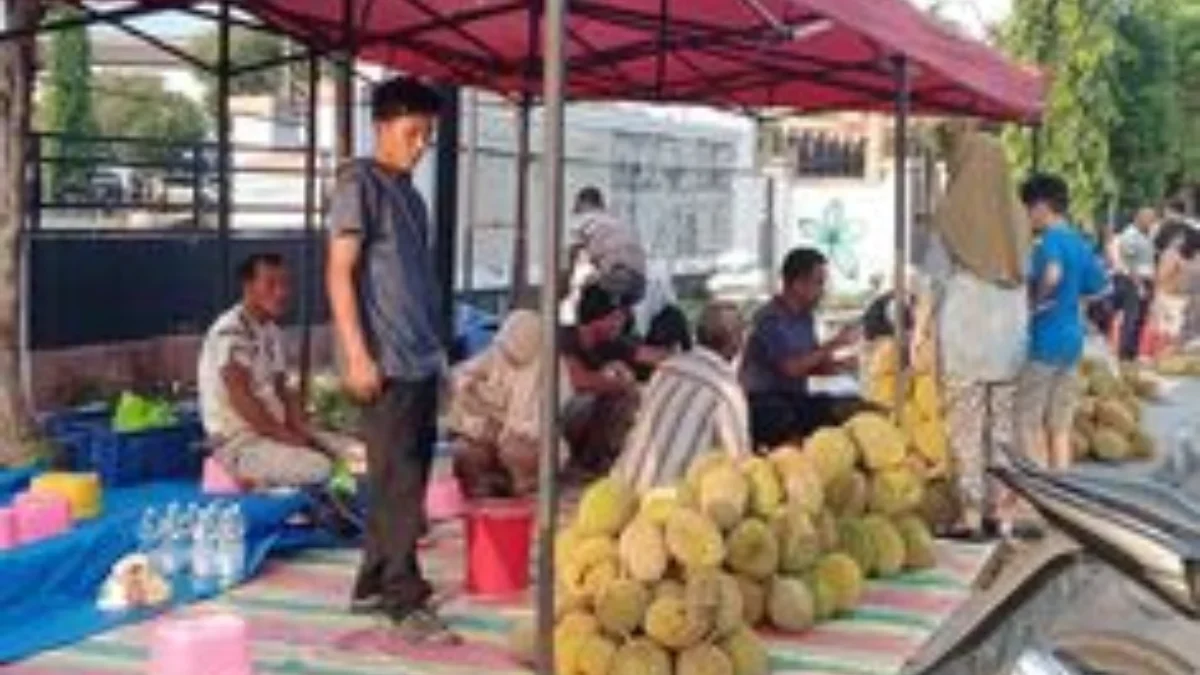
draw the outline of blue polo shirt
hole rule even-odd
[[[1032,316],[1029,326],[1029,357],[1031,361],[1054,366],[1067,367],[1075,365],[1082,356],[1085,333],[1082,303],[1085,298],[1100,293],[1107,283],[1106,274],[1097,256],[1084,238],[1066,223],[1060,223],[1045,230],[1034,243],[1029,262],[1029,284]],[[1059,282],[1047,299],[1038,300],[1038,288],[1047,269],[1052,263],[1061,270]]]
[[[435,274],[427,209],[409,174],[391,174],[370,159],[354,161],[341,172],[328,212],[328,227],[333,236],[355,236],[361,245],[356,287],[361,322],[368,348],[386,378],[413,382],[439,375],[446,360],[439,334],[440,291]]]
[[[755,317],[743,354],[740,377],[743,386],[750,395],[768,394],[801,397],[808,395],[808,383],[806,378],[793,378],[782,371],[783,365],[787,359],[812,352],[819,347],[814,316],[811,311],[792,311],[779,298],[775,298],[760,310]]]

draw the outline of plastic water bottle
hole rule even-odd
[[[155,568],[161,571],[162,541],[161,521],[154,507],[148,507],[143,511],[137,533],[139,552],[148,557]]]
[[[179,556],[176,535],[178,524],[183,516],[178,503],[171,501],[158,524],[158,531],[159,569],[165,576],[172,576],[180,570],[182,561]]]
[[[203,585],[216,576],[216,521],[213,511],[207,508],[197,513],[191,527],[191,542],[190,561],[193,580],[199,585]]]
[[[229,587],[239,582],[243,578],[245,563],[245,542],[246,526],[244,517],[238,504],[234,503],[222,510],[218,523],[217,552],[217,572],[222,587]]]

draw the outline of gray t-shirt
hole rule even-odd
[[[819,347],[816,333],[815,318],[811,312],[792,312],[777,297],[760,310],[756,316],[744,351],[740,375],[743,386],[749,395],[766,394],[805,396],[808,392],[807,379],[790,377],[782,371],[784,360],[812,352]]]
[[[1145,279],[1153,279],[1155,272],[1155,247],[1152,239],[1134,225],[1128,225],[1117,238],[1118,252],[1125,267],[1134,276]]]
[[[356,236],[361,242],[360,260],[356,278],[360,317],[368,347],[386,378],[412,382],[438,375],[444,367],[445,357],[439,333],[440,290],[435,277],[430,238],[430,227],[425,202],[413,185],[410,174],[391,175],[371,160],[357,160],[340,172],[338,183],[330,203],[327,225],[332,236]]]

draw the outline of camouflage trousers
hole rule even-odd
[[[1014,403],[1015,384],[993,384],[947,378],[944,383],[945,415],[948,439],[953,456],[957,487],[962,506],[981,515],[994,515],[1002,496],[1001,488],[986,476],[987,467],[1003,460],[998,448],[1006,445],[1012,448],[1015,442]]]

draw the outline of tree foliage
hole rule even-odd
[[[86,28],[76,27],[54,32],[49,42],[45,121],[46,130],[60,135],[47,144],[45,154],[56,159],[46,166],[46,183],[53,194],[85,183],[92,164],[92,147],[88,139],[95,135],[96,128],[89,91],[91,75],[91,48]],[[81,10],[68,7],[56,11],[50,18],[57,20],[81,16]]]
[[[1174,29],[1177,81],[1175,92],[1179,122],[1176,143],[1179,154],[1179,166],[1168,187],[1172,192],[1184,184],[1200,184],[1200,0],[1177,0],[1173,5],[1170,24]]]
[[[112,74],[96,75],[92,92],[97,124],[101,135],[153,139],[165,143],[117,143],[112,152],[121,161],[149,162],[161,165],[180,155],[171,145],[200,143],[207,138],[210,126],[209,120],[199,104],[182,94],[166,90],[161,79],[152,75]]]
[[[252,71],[230,79],[230,94],[235,95],[278,95],[302,98],[307,95],[307,61],[299,60],[290,63]],[[230,32],[230,61],[233,68],[251,66],[299,53],[299,47],[290,51],[287,39],[260,31],[234,26]],[[219,44],[218,32],[214,30],[197,36],[190,45],[192,52],[199,58],[214,65],[218,62]],[[210,104],[215,100],[215,78],[210,78],[207,98]]]

